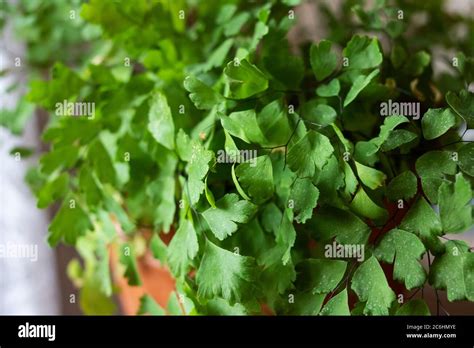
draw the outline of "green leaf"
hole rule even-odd
[[[103,200],[105,207],[109,213],[113,214],[120,224],[121,228],[123,229],[125,233],[132,233],[135,229],[135,225],[132,220],[130,216],[126,213],[120,202],[120,198],[116,192],[116,191],[111,188],[111,185],[104,188]]]
[[[165,315],[166,313],[164,309],[150,296],[146,294],[140,298],[140,306],[137,314],[140,315],[150,314],[151,315]]]
[[[21,98],[14,110],[2,109],[0,111],[0,126],[4,127],[10,130],[13,134],[17,135],[22,134],[25,127],[28,121],[33,114],[34,116],[34,104],[29,103],[26,98]]]
[[[205,247],[204,254],[196,276],[196,280],[198,287],[198,297],[208,298],[221,297],[233,304],[241,301],[249,296],[254,288],[256,266],[254,258],[239,255],[226,250],[219,247],[207,240]]]
[[[258,125],[267,141],[267,146],[278,146],[286,143],[291,136],[293,130],[293,126],[290,127],[289,118],[287,113],[287,109],[283,109],[281,101],[277,99],[264,107],[258,115],[257,119]]]
[[[48,242],[50,246],[56,246],[61,239],[66,243],[74,245],[79,237],[85,235],[88,230],[92,230],[92,225],[87,213],[77,201],[77,197],[70,196],[63,201],[60,209],[59,209],[49,227]]]
[[[450,156],[449,152],[439,151],[431,151],[424,154],[418,158],[415,164],[417,173],[422,177],[437,177],[442,176],[445,174],[454,175],[456,172],[456,164]]]
[[[256,204],[260,204],[273,196],[274,190],[273,173],[272,164],[269,156],[261,156],[254,159],[250,162],[242,163],[237,167],[235,172],[242,186]]]
[[[381,64],[383,60],[383,58],[378,42],[377,38],[372,38],[365,36],[361,36],[357,35],[352,37],[352,38],[344,49],[343,52],[343,56],[349,59],[347,69],[366,69],[373,68]]]
[[[170,315],[176,316],[183,315],[183,311],[182,308],[178,299],[178,295],[174,290],[170,295],[168,299],[167,306],[167,313]]]
[[[397,129],[390,132],[390,134],[386,140],[382,145],[381,150],[385,152],[390,151],[403,145],[411,142],[417,138],[417,136],[415,133],[405,130],[401,129]]]
[[[387,197],[393,201],[400,199],[408,200],[413,197],[414,197],[417,191],[417,179],[415,175],[410,171],[408,170],[403,172],[394,178],[392,180],[389,184],[386,191]]]
[[[180,159],[184,161],[189,162],[191,158],[192,150],[191,140],[187,134],[182,130],[184,129],[179,129],[178,133],[176,137],[176,150]]]
[[[325,164],[334,150],[328,138],[320,133],[311,130],[304,134],[306,135],[288,150],[287,162],[291,170],[295,172],[300,177],[311,177],[314,175],[316,168],[321,169]]]
[[[254,32],[250,46],[249,51],[254,51],[257,47],[262,38],[269,33],[269,27],[264,23],[260,21],[256,23],[254,30]],[[301,71],[304,70],[302,66]]]
[[[12,156],[18,157],[17,156],[21,159],[25,159],[30,157],[34,154],[35,150],[33,148],[20,146],[17,146],[13,148],[8,153]]]
[[[461,241],[448,241],[445,245],[445,253],[434,260],[430,268],[429,281],[435,288],[447,291],[447,297],[449,301],[464,300],[474,301],[474,253],[469,252],[469,248],[465,242]]]
[[[238,34],[242,27],[245,23],[250,18],[250,14],[247,12],[243,12],[238,14],[231,19],[226,23],[224,32],[226,36],[232,36]]]
[[[350,311],[348,302],[348,298],[347,289],[343,290],[329,300],[325,305],[319,314],[323,316],[346,316],[350,315]]]
[[[342,279],[345,273],[347,265],[347,261],[324,259],[306,259],[297,265],[298,278],[297,279],[297,289],[304,291],[310,291],[314,294],[319,294],[328,293],[334,290]]]
[[[397,311],[395,315],[400,316],[430,316],[431,314],[429,309],[427,305],[423,299],[412,299],[406,303],[401,306]]]
[[[375,203],[372,200],[367,194],[364,189],[360,187],[357,192],[350,205],[351,210],[360,215],[375,221],[384,221],[388,218],[388,214],[386,210]]]
[[[310,49],[310,61],[312,69],[318,81],[324,80],[327,77],[336,69],[338,62],[337,55],[331,51],[332,42],[326,40],[322,40],[318,45],[313,44]]]
[[[173,274],[178,278],[185,276],[190,263],[198,253],[199,247],[196,232],[191,222],[187,220],[183,220],[170,243],[168,247],[168,263]]]
[[[44,183],[40,189],[37,193],[38,200],[37,205],[38,208],[45,208],[55,201],[65,196],[68,190],[69,183],[69,179],[67,173],[63,173],[49,182]]]
[[[355,144],[354,158],[358,161],[365,164],[370,165],[374,165],[378,160],[377,153],[379,149],[374,143],[367,141],[360,141]]]
[[[431,202],[435,204],[438,203],[438,191],[442,183],[446,181],[446,175],[455,175],[457,167],[456,163],[449,153],[445,151],[431,151],[424,154],[419,158],[417,160],[415,166],[417,172],[421,179],[422,187],[425,194]]]
[[[400,224],[399,228],[416,234],[423,242],[427,242],[430,246],[435,245],[439,242],[437,236],[442,235],[442,226],[439,217],[423,197],[420,197],[411,207]]]
[[[458,233],[463,231],[472,226],[473,222],[472,217],[472,207],[471,203],[472,197],[472,192],[470,182],[463,177],[462,173],[458,173],[454,183],[444,182],[439,189],[439,203],[440,215],[444,233]]]
[[[292,209],[286,208],[282,216],[282,220],[277,230],[276,235],[277,251],[282,254],[281,259],[284,266],[290,263],[291,257],[291,249],[293,248],[296,238],[296,232],[293,225],[293,214]]]
[[[336,205],[339,200],[339,189],[343,187],[345,183],[344,179],[345,179],[344,169],[342,168],[340,163],[335,155],[332,155],[329,159],[327,163],[317,177],[317,181],[316,185],[319,192],[319,199],[318,203],[322,205],[323,204]]]
[[[98,179],[103,183],[109,183],[112,185],[120,187],[129,181],[129,165],[125,162],[117,161],[117,134],[114,134],[108,131],[103,131],[92,143],[89,148],[87,154],[88,158],[91,162]]]
[[[367,315],[388,315],[392,303],[396,298],[395,294],[388,284],[384,273],[376,258],[372,256],[358,267],[353,276],[351,283],[351,287],[356,293],[360,300],[366,302],[366,303],[363,313]]]
[[[323,104],[318,104],[318,101],[313,100],[304,104],[302,108],[302,116],[306,119],[319,126],[323,127],[333,123],[336,119],[337,115],[336,111],[330,106]]]
[[[215,160],[213,152],[205,149],[203,145],[198,140],[193,140],[187,143],[188,147],[184,151],[188,160],[187,172],[188,174],[188,183],[185,189],[186,194],[189,195],[189,199],[191,205],[199,201],[200,196],[205,188],[204,179],[208,172],[211,165],[213,165]]]
[[[415,54],[409,58],[404,67],[403,70],[405,73],[411,76],[418,76],[422,74],[426,67],[430,64],[431,60],[431,58],[430,54],[424,51],[420,51]]]
[[[40,168],[42,173],[46,174],[50,174],[59,169],[68,169],[73,167],[79,158],[79,148],[75,146],[71,145],[68,145],[57,148],[55,146],[51,151],[43,155],[40,160]]]
[[[215,198],[212,192],[209,188],[207,181],[208,176],[207,178],[206,176],[205,185],[205,195],[208,202],[211,206],[212,208],[216,208],[215,202]],[[233,171],[233,175],[234,177],[234,173]]]
[[[300,84],[304,76],[305,68],[303,61],[301,57],[289,55],[288,50],[278,42],[277,47],[271,47],[269,50],[269,54],[264,60],[266,70],[279,82],[281,82],[287,89],[296,90],[300,88]]]
[[[306,178],[302,178],[295,181],[290,192],[289,201],[293,203],[293,208],[296,215],[295,220],[299,223],[304,223],[313,216],[313,209],[316,207],[319,195],[319,190],[315,187],[310,179]]]
[[[231,174],[234,185],[241,197],[248,201],[251,201],[251,198],[246,194],[244,190],[241,186],[239,182],[235,173],[235,163],[234,163],[231,168]],[[216,208],[215,203],[214,201],[214,204],[210,206],[212,206],[212,208]]]
[[[327,241],[336,236],[336,241],[341,244],[365,244],[371,231],[369,226],[350,211],[338,209],[333,207],[323,206],[317,210],[312,221],[312,234],[316,240]]]
[[[153,98],[150,109],[148,119],[148,129],[156,141],[168,149],[173,150],[174,148],[174,124],[172,114],[165,96],[160,93],[156,93]]]
[[[223,129],[225,137],[224,147],[226,154],[232,158],[234,162],[238,162],[237,161],[234,155],[235,154],[239,153],[239,150],[234,141],[231,135],[224,129]]]
[[[467,174],[473,177],[474,177],[474,143],[469,143],[460,148],[460,149],[458,153],[458,164],[462,171]]]
[[[453,92],[449,91],[446,95],[446,101],[454,111],[466,121],[468,128],[474,128],[474,94],[466,90],[462,90],[458,95]]]
[[[403,46],[399,44],[395,44],[392,49],[390,55],[390,59],[393,65],[396,69],[400,68],[405,61],[407,57],[407,53]]]
[[[161,174],[158,178],[151,182],[146,189],[148,194],[152,199],[155,209],[155,213],[154,226],[158,229],[168,233],[173,222],[176,208],[175,199],[175,177]]]
[[[313,294],[310,290],[305,292],[299,292],[294,295],[294,304],[291,305],[288,315],[302,315],[306,316],[311,315],[318,315],[323,304],[326,294]]]
[[[154,258],[158,260],[164,265],[167,263],[167,250],[168,250],[166,245],[161,239],[157,233],[154,233],[153,236],[150,241],[150,250]]]
[[[203,212],[202,215],[209,225],[210,228],[214,235],[220,240],[222,240],[234,233],[238,228],[237,223],[247,223],[253,217],[257,210],[257,206],[245,200],[239,200],[239,197],[235,194],[226,194],[223,198],[216,202],[216,208],[210,208]]]
[[[265,137],[261,130],[257,121],[256,111],[252,109],[250,110],[240,111],[232,113],[228,116],[221,115],[221,122],[223,127],[227,132],[233,136],[243,140],[248,143],[264,144],[266,141]]]
[[[335,79],[331,80],[328,84],[319,86],[316,90],[317,95],[321,97],[328,97],[337,96],[339,93],[340,89],[340,85],[339,81],[336,77]]]
[[[127,280],[129,285],[134,286],[138,286],[142,284],[138,270],[137,264],[137,260],[133,249],[131,244],[127,243],[123,243],[121,247],[120,254],[120,263],[125,266],[124,276]]]
[[[347,196],[352,197],[352,196],[356,190],[359,184],[359,182],[349,164],[345,161],[344,162],[344,192]]]
[[[279,262],[271,263],[267,266],[265,264],[265,268],[261,274],[260,279],[262,286],[262,293],[266,295],[270,300],[274,299],[278,300],[280,298],[279,295],[285,293],[286,290],[293,286],[293,282],[295,281],[296,277],[296,273],[295,268],[292,262],[288,262],[285,266],[279,259]]]
[[[359,163],[356,160],[355,163],[358,175],[364,185],[365,185],[371,189],[374,190],[384,185],[386,179],[386,175],[384,173],[377,170],[373,168],[368,167]]]
[[[384,123],[380,128],[379,135],[369,141],[360,141],[356,143],[354,156],[357,161],[361,162],[367,165],[373,165],[377,160],[377,153],[381,147],[387,140],[390,136],[395,128],[401,124],[409,122],[405,116],[392,115],[385,118]]]
[[[86,315],[113,315],[116,311],[116,307],[112,299],[100,291],[97,291],[97,284],[92,280],[87,279],[84,283],[80,290],[79,297],[79,303],[82,310]]]
[[[246,309],[243,305],[239,303],[235,303],[234,305],[230,305],[227,301],[221,298],[215,298],[209,301],[208,301],[206,307],[208,315],[216,315],[220,316],[225,315],[233,316],[240,315],[249,315]]]
[[[262,92],[268,88],[268,78],[255,66],[244,59],[240,62],[234,61],[229,62],[224,70],[224,74],[229,78],[230,93],[230,97],[237,99],[245,99]]]
[[[234,43],[234,39],[227,39],[214,50],[207,61],[203,65],[202,70],[205,72],[215,68],[221,67],[226,59],[227,56]]]
[[[445,133],[452,127],[456,124],[456,119],[454,113],[449,109],[443,109],[429,109],[424,115],[421,121],[422,125],[423,134],[426,139],[431,140],[439,137]]]
[[[380,130],[379,135],[375,138],[371,140],[371,143],[375,144],[379,149],[380,147],[388,139],[394,129],[401,124],[406,123],[410,122],[409,121],[405,116],[396,115],[392,115],[385,118],[384,123],[380,128]]]
[[[407,289],[410,290],[414,288],[423,286],[426,279],[426,273],[419,261],[425,252],[425,247],[415,234],[398,229],[393,229],[384,236],[375,250],[374,255],[380,260],[389,263],[394,263],[394,269],[393,276],[395,280],[403,281]]]
[[[206,110],[212,109],[214,107],[224,101],[224,98],[210,87],[205,84],[198,79],[193,76],[188,76],[184,81],[184,87],[189,93],[190,91],[189,97],[196,107],[197,109]]]
[[[344,104],[343,105],[344,107],[348,106],[351,102],[355,100],[355,99],[364,88],[367,87],[374,77],[379,74],[379,69],[377,69],[373,71],[368,75],[359,75],[354,81],[349,91],[344,100]]]

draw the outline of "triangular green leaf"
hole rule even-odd
[[[306,133],[306,135],[290,148],[287,157],[287,161],[290,168],[301,177],[311,177],[315,174],[316,166],[319,170],[323,167],[334,150],[328,138],[320,133],[311,130]]]
[[[243,163],[238,166],[235,171],[240,183],[256,204],[260,204],[272,196],[274,192],[273,173],[272,164],[270,159],[271,158],[265,155],[253,159],[249,162]]]
[[[347,288],[340,292],[328,301],[318,315],[327,316],[346,316],[350,315],[350,311],[348,302],[348,298]]]
[[[394,201],[401,199],[407,200],[415,196],[417,189],[417,179],[414,173],[408,170],[403,172],[391,180],[387,188],[387,197]]]
[[[424,115],[421,121],[422,125],[423,134],[426,139],[431,140],[441,136],[445,133],[452,127],[456,124],[456,119],[455,115],[449,108],[445,109],[429,109]]]
[[[160,93],[156,93],[152,100],[150,109],[149,114],[148,129],[156,141],[168,149],[173,150],[174,148],[174,124],[172,114],[167,101],[166,97]]]
[[[318,45],[312,45],[310,49],[310,58],[311,66],[316,77],[320,81],[324,79],[330,75],[336,69],[338,61],[335,53],[331,52],[332,43],[326,40],[322,40]]]
[[[376,258],[372,256],[358,267],[353,276],[351,283],[351,287],[356,293],[360,300],[366,302],[363,313],[367,315],[388,315],[390,306],[396,297],[395,294],[388,284],[384,273]]]
[[[183,220],[170,243],[168,247],[168,263],[173,274],[177,277],[181,277],[185,275],[188,269],[190,262],[193,260],[197,253],[199,248],[196,232],[191,222],[187,220]]]
[[[470,252],[465,242],[461,241],[448,241],[445,245],[445,253],[434,260],[431,266],[429,276],[430,282],[435,288],[442,289],[447,291],[447,297],[449,301],[464,300],[474,301],[474,253]]]
[[[207,110],[211,109],[218,104],[224,101],[224,98],[210,87],[205,84],[193,76],[188,76],[184,81],[184,86],[187,91],[190,92],[189,97],[196,107],[196,108],[201,109]]]
[[[398,229],[393,229],[386,234],[376,248],[374,254],[379,260],[390,263],[394,263],[394,271],[393,273],[394,279],[403,281],[407,289],[411,289],[422,286],[426,279],[426,274],[422,266],[419,261],[425,252],[425,247],[415,234]]]
[[[313,209],[316,207],[319,195],[319,191],[313,184],[311,180],[307,178],[297,179],[293,185],[291,191],[290,190],[289,202],[291,202],[296,215],[295,220],[299,223],[304,223],[313,216]]]
[[[254,287],[254,282],[256,278],[255,269],[256,266],[253,258],[239,255],[221,248],[212,243],[208,240],[206,243],[203,257],[196,276],[196,280],[198,287],[198,297],[211,298],[218,296],[223,298],[231,303],[239,302],[248,296]]]
[[[365,36],[361,36],[357,35],[352,37],[352,38],[344,49],[343,52],[343,56],[349,59],[347,69],[367,69],[375,67],[381,64],[383,60],[383,58],[378,42],[377,38],[372,38]]]
[[[348,106],[351,102],[355,100],[355,99],[364,88],[367,87],[374,77],[379,74],[379,69],[377,69],[373,71],[368,75],[361,75],[356,78],[344,100],[344,104],[343,105],[344,107]]]
[[[203,212],[202,214],[214,235],[220,240],[222,240],[234,233],[238,227],[237,223],[246,223],[253,217],[257,210],[257,206],[245,200],[240,200],[237,194],[228,194],[215,203],[217,208],[210,208]]]
[[[256,66],[245,60],[239,61],[233,61],[229,62],[224,70],[224,74],[228,76],[230,87],[230,97],[237,99],[245,99],[259,93],[265,91],[268,87],[268,79]]]
[[[457,173],[455,182],[453,183],[444,182],[439,189],[439,203],[441,222],[445,233],[459,233],[472,226],[473,222],[472,217],[472,207],[471,203],[472,197],[472,192],[470,182],[463,177],[462,173]]]

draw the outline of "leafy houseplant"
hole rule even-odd
[[[344,1],[338,15],[321,5],[331,28],[325,41],[297,44],[286,34],[296,24],[295,1],[133,1],[92,0],[81,8],[82,18],[101,27],[108,48],[82,69],[75,71],[60,63],[54,67],[51,81],[31,83],[28,99],[53,113],[62,101],[95,103],[95,117],[52,116],[42,138],[52,146],[27,177],[42,207],[62,202],[50,226],[48,241],[53,247],[61,241],[75,246],[85,261],[70,263],[70,275],[81,288],[81,303],[87,313],[110,313],[114,311],[109,299],[114,290],[109,269],[110,254],[116,255],[130,286],[142,284],[136,261],[149,250],[155,259],[168,266],[176,281],[176,290],[165,310],[147,293],[141,299],[140,314],[272,314],[349,315],[430,314],[424,299],[412,299],[427,284],[446,292],[448,301],[474,300],[474,255],[467,243],[444,234],[458,234],[472,227],[473,146],[459,133],[474,125],[474,96],[468,89],[474,77],[473,21],[443,13],[442,0],[419,6],[405,1],[378,1],[369,9],[363,1]],[[449,71],[435,75],[430,29],[436,27],[436,43],[448,51]],[[459,38],[451,34],[460,23],[470,34]],[[416,13],[426,14],[427,23],[415,25]],[[426,255],[428,263],[425,269],[420,261]]]

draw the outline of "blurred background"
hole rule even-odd
[[[1,41],[0,48],[0,108],[1,112],[0,143],[0,245],[6,246],[11,244],[37,248],[37,259],[25,258],[0,258],[0,315],[21,314],[41,315],[52,314],[81,314],[78,304],[76,291],[66,274],[67,263],[76,255],[73,249],[61,246],[53,250],[46,243],[47,230],[52,212],[36,208],[36,200],[24,180],[30,166],[36,162],[45,145],[40,140],[40,134],[47,121],[47,115],[26,102],[23,97],[31,80],[45,78],[55,61],[61,61],[70,66],[79,66],[93,58],[95,53],[104,45],[99,28],[85,22],[80,18],[81,0],[2,0],[0,12]],[[295,13],[298,23],[289,36],[290,41],[318,41],[325,37],[325,29],[328,24],[327,17],[320,10],[320,5],[324,4],[337,12],[344,1],[326,0],[305,2],[297,7]],[[446,11],[474,18],[474,0],[450,0],[445,2]],[[474,314],[474,304],[463,302],[448,305],[449,310],[457,314]],[[435,303],[434,292],[428,286],[424,294],[433,310]],[[470,245],[474,245],[474,232],[470,231],[462,236]],[[438,70],[442,70],[443,61],[433,61]],[[448,301],[443,297],[443,304]],[[29,154],[31,148],[36,150]]]

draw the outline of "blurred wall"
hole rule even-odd
[[[17,137],[0,127],[0,314],[52,315],[60,313],[60,298],[56,273],[55,253],[47,246],[46,237],[49,220],[45,211],[36,208],[36,200],[25,183],[24,178],[27,168],[36,162],[37,158],[33,158],[17,160],[8,153],[14,146],[30,147],[34,149],[40,149],[38,129],[34,116],[27,126],[22,136]],[[12,74],[5,77],[0,78],[0,108],[13,108],[18,100],[18,96],[25,91],[24,83],[27,72],[25,66],[15,67],[14,58],[23,56],[24,48],[18,43],[14,41],[11,30],[7,27],[2,34],[0,48],[0,70],[11,69]],[[6,94],[6,90],[15,82],[19,82],[21,87],[13,93]]]

